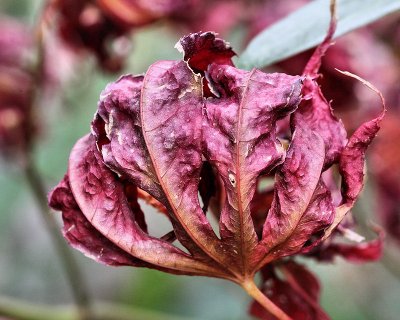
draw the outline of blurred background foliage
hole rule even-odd
[[[22,299],[32,303],[55,305],[71,303],[71,294],[59,261],[38,214],[38,209],[27,185],[16,166],[1,162],[0,171],[0,295]],[[101,265],[74,251],[74,255],[82,268],[93,298],[121,303],[131,306],[164,313],[184,319],[245,320],[250,319],[247,313],[250,299],[239,287],[221,280],[202,278],[179,277],[151,270],[121,267],[115,268]],[[393,260],[399,252],[389,246],[388,250],[392,257],[381,262],[362,265],[354,265],[338,259],[334,265],[305,262],[320,276],[322,287],[322,305],[333,319],[376,319],[397,320],[400,314],[400,283]],[[77,139],[88,132],[90,122],[96,109],[99,94],[108,82],[115,80],[117,76],[106,75],[93,67],[94,62],[89,59],[63,88],[60,98],[54,99],[41,109],[46,111],[38,114],[47,123],[41,133],[35,155],[40,171],[44,175],[49,190],[61,179],[65,171],[70,150]],[[160,23],[137,30],[134,36],[133,49],[125,73],[142,73],[155,60],[180,59],[180,54],[172,47],[181,35],[174,33]],[[33,26],[41,5],[41,1],[21,0],[2,0],[0,4],[1,12],[18,18]],[[376,220],[373,216],[376,205],[373,200],[373,185],[369,182],[355,213],[361,221]],[[239,30],[228,39],[234,45],[240,42],[241,35]],[[60,215],[55,213],[60,223]]]

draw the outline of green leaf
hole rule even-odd
[[[240,57],[238,65],[243,68],[250,69],[254,67],[261,68],[296,54],[319,44],[325,36],[330,20],[329,0],[315,0],[276,23],[262,32],[251,41]],[[400,0],[337,0],[338,26],[335,34],[335,38],[374,21],[388,14],[400,9]]]

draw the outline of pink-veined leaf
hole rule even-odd
[[[234,53],[229,45],[210,32],[193,34],[183,38],[178,46],[184,54],[183,61],[160,61],[153,64],[143,76],[126,75],[108,86],[101,95],[98,110],[92,124],[92,135],[82,138],[72,151],[68,174],[71,193],[76,204],[76,213],[63,204],[62,199],[55,197],[50,205],[63,211],[67,224],[81,226],[77,239],[87,233],[89,240],[98,232],[102,241],[109,241],[117,251],[150,267],[173,273],[219,277],[244,285],[260,269],[282,264],[282,257],[307,253],[328,243],[324,241],[344,217],[343,210],[354,203],[359,193],[360,168],[365,150],[378,128],[379,120],[373,120],[362,126],[343,148],[346,141],[342,124],[333,115],[316,82],[320,60],[329,43],[334,27],[333,22],[326,40],[317,50],[303,76],[292,76],[281,73],[266,74],[258,70],[246,71],[235,68],[231,59]],[[146,231],[146,221],[137,201],[139,197],[163,212],[172,224],[172,230],[160,238],[150,236]],[[296,302],[299,294],[322,320],[325,315],[317,307],[315,295],[299,290],[300,279],[293,280],[289,266],[286,281],[278,287],[288,293],[295,311],[303,312]],[[331,191],[337,194],[337,185],[326,177],[338,159],[343,178],[343,201],[332,199]],[[259,180],[275,176],[275,184],[268,190],[257,190]],[[92,248],[81,238],[79,249],[87,253],[98,250],[97,244]],[[209,211],[219,219],[219,228],[215,232],[208,218]],[[360,251],[347,254],[352,257],[366,253]],[[357,144],[356,139],[364,138],[363,144]],[[301,268],[293,273],[303,274]]]
[[[241,261],[243,274],[252,273],[250,257],[258,241],[251,216],[250,203],[254,195],[258,176],[263,173],[267,173],[283,162],[285,155],[285,150],[277,138],[276,129],[276,122],[295,110],[300,100],[301,78],[282,74],[266,74],[256,70],[245,72],[226,65],[212,65],[209,69],[209,78],[221,98],[209,98],[206,102],[205,117],[203,127],[204,151],[206,159],[212,164],[223,182],[226,195],[220,218],[220,228],[221,236]]]
[[[78,141],[71,153],[68,173],[70,181],[70,187],[79,207],[87,220],[102,234],[120,248],[134,257],[161,268],[176,270],[182,273],[195,274],[207,274],[212,267],[194,259],[174,246],[164,241],[149,236],[141,229],[135,219],[135,215],[132,211],[124,192],[123,186],[114,173],[107,168],[102,162],[101,156],[96,148],[94,137],[86,136]]]
[[[308,130],[306,124],[298,122],[293,134],[293,139],[288,151],[285,161],[281,169],[276,175],[274,199],[263,229],[263,237],[257,251],[257,255],[263,255],[265,261],[272,260],[282,256],[288,255],[300,250],[305,245],[309,245],[306,241],[317,240],[323,235],[323,230],[330,225],[334,216],[334,209],[330,193],[321,178],[325,157],[325,149],[323,140],[318,134]]]
[[[386,107],[384,99],[381,93],[371,84],[357,76],[350,73],[339,71],[345,75],[355,78],[378,94],[381,100],[382,106],[382,110],[380,114],[371,120],[364,122],[353,134],[349,139],[340,156],[339,161],[339,168],[342,178],[342,204],[336,208],[336,212],[334,221],[325,233],[324,238],[328,237],[347,213],[352,208],[362,189],[364,182],[364,177],[365,155],[367,149],[379,131],[382,120],[386,112]]]

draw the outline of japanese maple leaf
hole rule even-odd
[[[50,196],[50,206],[62,211],[64,223],[63,232],[70,244],[96,260],[105,264],[148,267],[175,274],[198,275],[227,279],[240,285],[272,315],[280,319],[291,319],[284,311],[258,289],[252,279],[259,270],[280,262],[282,258],[310,251],[327,239],[353,205],[362,187],[365,150],[378,131],[383,114],[364,124],[348,139],[343,125],[333,114],[316,81],[321,57],[329,45],[335,26],[332,22],[328,36],[310,60],[303,75],[295,76],[279,73],[268,74],[255,69],[248,71],[237,69],[231,59],[235,55],[229,45],[211,32],[189,34],[181,39],[176,47],[185,54],[182,61],[159,61],[150,66],[145,75],[126,75],[108,86],[101,94],[97,112],[92,123],[92,132],[79,140],[71,152],[67,174]],[[140,197],[153,204],[169,218],[173,230],[160,238],[148,234],[146,220],[138,201]],[[254,212],[258,178],[271,175],[275,179],[270,209],[265,211],[262,226],[255,226]],[[321,175],[333,165],[338,163],[342,177],[342,198],[339,204],[333,200],[330,188]],[[278,121],[290,118],[291,128],[289,141],[283,144],[278,131]],[[219,222],[216,233],[207,217],[207,211],[217,211]]]

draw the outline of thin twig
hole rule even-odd
[[[12,298],[4,297],[0,297],[0,316],[9,317],[15,320],[79,320],[80,318],[74,307],[70,305],[58,306],[39,305],[30,303]],[[160,312],[151,311],[140,308],[117,304],[102,302],[93,304],[92,313],[95,319],[100,320],[186,320],[192,320],[194,319],[185,317],[165,314]]]
[[[85,282],[81,275],[78,265],[70,250],[66,245],[55,219],[48,206],[47,199],[47,191],[45,185],[32,157],[36,141],[32,140],[29,141],[23,162],[23,166],[25,177],[40,211],[44,225],[48,232],[54,245],[72,292],[73,298],[78,310],[78,319],[83,320],[91,320],[90,307],[88,292]],[[34,29],[38,60],[37,64],[32,70],[32,76],[36,84],[36,89],[32,91],[31,101],[31,105],[29,109],[29,122],[32,128],[34,128],[35,120],[35,113],[37,110],[36,106],[41,105],[41,91],[45,84],[44,73],[45,75],[45,60],[46,56],[44,39],[45,33],[46,15],[50,7],[50,3],[44,3],[37,19],[37,24]]]
[[[65,274],[70,285],[74,300],[78,308],[79,318],[81,320],[87,320],[92,319],[90,316],[90,306],[88,294],[84,279],[82,277],[77,263],[70,250],[61,236],[60,230],[54,217],[50,211],[47,203],[46,188],[39,173],[32,160],[26,162],[25,171],[25,176],[30,188],[39,208],[45,226],[51,238],[64,270]]]

